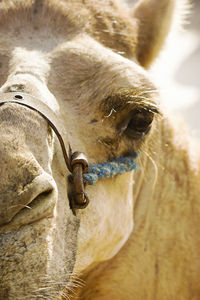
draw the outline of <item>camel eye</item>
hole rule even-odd
[[[138,109],[133,111],[128,121],[126,128],[124,132],[128,137],[138,139],[147,134],[149,131],[150,130],[153,119],[154,113],[151,111],[144,109]]]

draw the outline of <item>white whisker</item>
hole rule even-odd
[[[147,152],[143,150],[143,152],[149,159],[152,163],[154,168],[155,174],[154,180],[152,188],[152,191],[154,191],[158,177],[158,168],[155,161],[154,160]]]
[[[16,204],[18,205],[13,205],[8,208],[9,209],[21,206],[21,207],[25,208],[32,209],[30,206],[21,204]]]

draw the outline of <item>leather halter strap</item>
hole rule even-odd
[[[28,95],[30,94],[21,93],[11,92],[9,93],[0,94],[0,106],[6,103],[16,103],[20,105],[25,106],[37,112],[45,119],[56,134],[59,140],[62,150],[65,162],[70,172],[73,170],[71,170],[70,157],[70,147],[68,144],[69,151],[67,154],[67,148],[65,144],[66,139],[66,135],[62,125],[61,124],[59,120],[55,114],[45,103],[40,101],[35,97]]]
[[[79,152],[72,152],[69,142],[67,147],[66,145],[67,135],[63,125],[54,112],[43,102],[42,102],[35,97],[31,95],[24,93],[11,92],[9,93],[0,93],[0,106],[7,103],[13,103],[21,105],[26,107],[37,112],[44,118],[55,133],[60,143],[63,155],[66,165],[68,169],[73,175],[73,191],[72,195],[68,195],[71,197],[70,202],[70,206],[75,214],[75,208],[85,208],[89,201],[87,196],[84,191],[83,175],[87,170],[88,165],[87,160],[83,153]]]

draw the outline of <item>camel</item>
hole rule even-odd
[[[78,300],[157,300],[200,300],[200,262],[199,258],[200,240],[199,219],[200,215],[199,150],[193,143],[183,125],[176,122],[161,109],[159,92],[148,71],[162,49],[177,16],[181,15],[186,3],[180,0],[138,0],[131,9],[118,0],[1,0],[0,5],[0,207],[0,300],[59,300],[63,299]],[[136,155],[133,160],[138,169],[124,171],[108,178],[102,178],[90,185],[84,182],[87,167],[106,164],[128,158],[132,152]],[[86,155],[72,166],[73,160],[65,157],[58,135],[44,116],[50,114],[61,123],[67,154],[78,152]],[[28,99],[30,106],[41,105],[43,113],[22,104],[24,99]],[[83,207],[78,201],[80,195],[82,203]]]

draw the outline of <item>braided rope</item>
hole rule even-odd
[[[124,173],[125,172],[129,172],[133,170],[137,169],[137,164],[136,166],[135,160],[137,157],[137,153],[135,152],[131,152],[125,157],[122,156],[118,158],[112,160],[108,162],[101,163],[89,166],[88,169],[87,173],[83,175],[84,181],[86,183],[90,185],[92,185],[101,179],[106,178],[114,177],[115,175]]]

